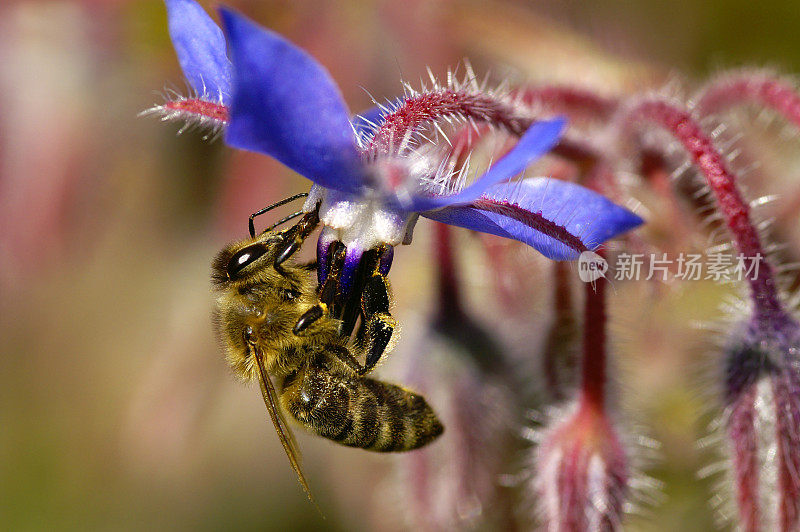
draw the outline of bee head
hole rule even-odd
[[[265,355],[269,364],[270,353],[293,338],[292,329],[303,312],[313,304],[315,289],[308,270],[290,262],[284,263],[280,269],[275,269],[275,258],[284,240],[283,234],[268,232],[253,238],[231,244],[219,253],[212,264],[212,280],[217,296],[214,317],[216,333],[235,372],[247,380],[254,378],[253,351],[259,351]]]
[[[283,236],[279,233],[266,233],[256,237],[230,244],[217,254],[212,264],[212,282],[216,288],[223,289],[233,284],[245,283],[253,277],[258,275],[259,271],[274,265],[276,251],[279,245],[283,240]]]

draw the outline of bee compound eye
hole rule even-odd
[[[234,277],[246,267],[262,256],[267,252],[267,248],[263,243],[259,243],[243,248],[234,254],[229,261],[226,269],[229,278]]]

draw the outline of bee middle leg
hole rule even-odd
[[[329,276],[319,291],[319,298],[320,302],[308,309],[298,320],[293,328],[293,333],[299,336],[303,335],[309,328],[321,318],[326,317],[337,317],[337,311],[340,304],[337,300],[338,279],[342,269],[345,256],[345,249],[342,244],[333,254]]]
[[[391,300],[389,283],[381,267],[381,259],[389,251],[383,247],[377,247],[365,253],[355,283],[355,297],[347,301],[343,301],[339,285],[346,255],[346,247],[340,242],[334,242],[328,252],[330,268],[324,283],[319,289],[319,303],[307,311],[300,317],[293,330],[294,334],[301,335],[318,320],[326,316],[342,320],[340,327],[340,334],[349,336],[357,317],[361,316],[362,322],[356,336],[356,343],[360,351],[364,351],[365,363],[363,367],[359,365],[357,372],[362,375],[369,373],[377,364],[389,345],[397,322],[390,314]],[[339,357],[344,362],[353,367],[349,360]]]

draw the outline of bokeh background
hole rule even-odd
[[[136,114],[160,102],[164,87],[185,87],[167,32],[164,6],[156,0],[5,1],[0,5],[0,528],[12,530],[68,529],[315,530],[401,530],[404,523],[383,519],[376,494],[395,458],[376,456],[299,434],[307,474],[327,519],[323,521],[304,498],[281,451],[256,388],[241,386],[226,368],[211,333],[209,267],[213,254],[228,241],[245,235],[247,215],[268,203],[307,188],[307,182],[264,156],[234,151],[195,132],[176,135],[179,126]],[[428,66],[439,76],[466,56],[479,74],[491,71],[491,78],[580,83],[613,93],[661,87],[677,79],[692,84],[727,67],[771,65],[786,73],[800,72],[800,11],[792,0],[732,0],[648,2],[516,1],[233,1],[229,4],[306,48],[332,72],[353,112],[371,107],[370,94],[380,99],[400,93],[400,78],[416,83]],[[709,334],[692,328],[694,321],[712,319],[733,288],[695,282],[691,287],[671,285],[619,286],[612,303],[621,402],[641,420],[649,434],[662,442],[661,459],[646,471],[663,484],[661,502],[630,524],[633,530],[707,530],[714,524],[708,502],[718,495],[711,480],[698,480],[696,471],[714,461],[696,448],[707,420],[702,415],[708,383],[700,378]],[[397,250],[392,276],[397,303],[395,312],[409,337],[431,305],[430,227],[420,222],[413,246]],[[471,300],[483,302],[475,314],[493,328],[498,315],[482,246],[470,235],[458,235]],[[756,176],[752,192],[785,192],[776,209],[791,205],[797,138],[787,140],[765,126],[765,144],[782,146],[766,166],[780,174]],[[520,334],[538,334],[552,316],[545,289],[516,324]],[[548,264],[522,249],[519,271],[535,287],[548,287]],[[649,207],[662,243],[696,245],[704,239],[670,234],[657,201]],[[782,235],[793,247],[799,245],[795,217],[778,219]]]

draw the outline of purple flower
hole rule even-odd
[[[391,264],[393,246],[410,242],[419,215],[452,225],[522,241],[554,260],[569,260],[642,223],[641,218],[592,191],[570,183],[539,178],[508,182],[557,143],[566,121],[525,121],[529,128],[515,128],[521,138],[513,148],[467,187],[467,166],[455,173],[449,159],[433,142],[420,142],[422,124],[435,125],[458,114],[458,102],[436,99],[440,93],[421,94],[439,110],[416,108],[410,112],[407,128],[394,122],[381,129],[380,125],[392,109],[379,107],[353,120],[330,74],[311,56],[282,37],[223,7],[220,11],[226,38],[209,16],[193,0],[166,0],[170,32],[181,66],[196,96],[176,99],[153,109],[167,119],[183,119],[225,130],[225,141],[233,147],[268,154],[315,183],[303,210],[308,213],[317,209],[323,229],[318,242],[319,282],[324,284],[335,252],[344,246],[345,254],[337,290],[347,301],[357,282],[357,272],[375,267],[363,263],[370,251],[370,262],[379,257],[379,268],[385,275]],[[478,93],[469,96],[473,115],[493,126],[486,102],[492,103],[492,95]],[[411,101],[407,98],[398,100],[395,109]]]
[[[591,248],[643,222],[639,217],[584,188],[560,181],[527,180],[519,184],[505,183],[555,145],[565,122],[560,119],[536,123],[523,135],[517,145],[471,185],[457,190],[443,184],[441,164],[416,151],[371,158],[362,153],[354,126],[340,92],[326,70],[309,55],[280,36],[225,8],[220,9],[232,65],[229,69],[222,32],[195,2],[188,0],[167,0],[171,35],[185,75],[196,92],[207,101],[210,93],[231,109],[225,139],[231,146],[267,154],[316,183],[306,209],[320,205],[320,218],[329,231],[325,238],[338,238],[351,249],[366,250],[378,244],[396,245],[407,239],[418,214],[441,221],[526,242],[553,259],[574,259],[583,247]],[[507,212],[518,209],[554,226],[550,235],[544,226],[537,229]],[[559,212],[567,219],[569,223],[557,223]],[[567,234],[575,236],[574,242],[564,242]],[[365,119],[357,121],[363,133]],[[492,210],[485,208],[491,204],[499,204]],[[374,112],[369,121],[379,120]]]

